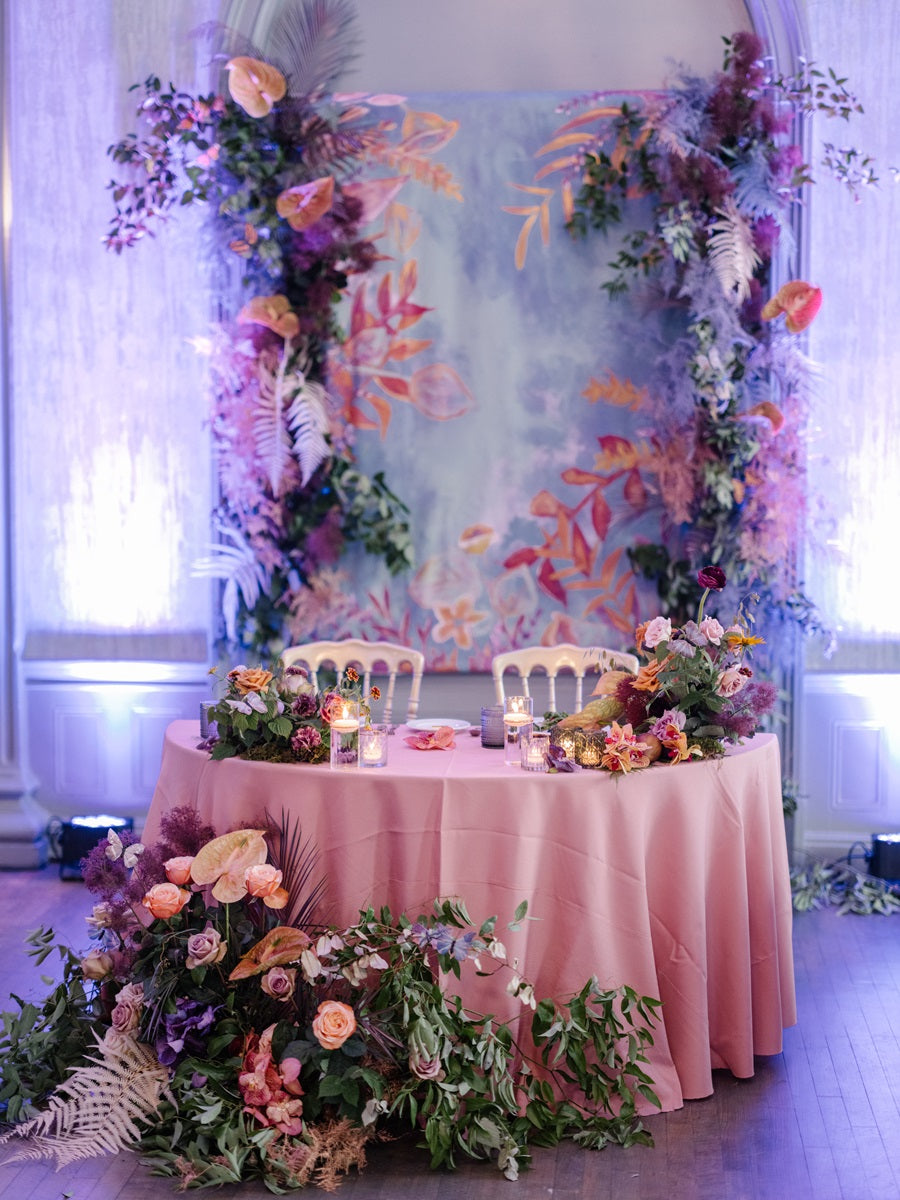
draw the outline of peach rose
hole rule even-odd
[[[251,692],[263,692],[273,677],[272,673],[262,668],[258,668],[247,668],[237,673],[233,681],[236,688],[243,696]]]
[[[282,872],[268,863],[254,865],[248,868],[245,874],[245,885],[250,894],[257,897],[263,897],[271,895],[278,889],[282,881]]]
[[[153,917],[159,919],[168,919],[180,912],[190,899],[191,892],[168,882],[154,885],[143,898],[142,903],[150,912]]]
[[[189,882],[193,856],[179,856],[166,860],[164,864],[167,879],[170,883],[181,886]]]
[[[114,956],[109,953],[94,949],[81,961],[80,965],[82,973],[85,978],[97,981],[108,977],[113,971],[115,964]]]
[[[352,1035],[356,1028],[356,1019],[352,1007],[338,1001],[323,1001],[318,1005],[317,1015],[311,1023],[314,1035],[322,1047],[329,1050],[337,1049]]]

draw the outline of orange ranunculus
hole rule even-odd
[[[286,189],[280,193],[276,200],[276,210],[279,216],[286,220],[291,228],[296,231],[301,231],[311,226],[330,210],[333,204],[334,180],[332,176],[325,176],[304,184]]]
[[[179,887],[173,883],[168,883],[155,884],[143,898],[142,903],[150,912],[153,917],[159,919],[168,919],[177,914],[187,903],[191,896],[190,891]]]
[[[763,320],[772,320],[784,312],[786,329],[790,332],[799,333],[806,329],[815,317],[822,305],[822,293],[820,289],[800,280],[794,280],[783,285],[773,297],[762,308],[761,315]]]
[[[243,696],[251,692],[262,692],[273,678],[273,673],[257,666],[256,668],[246,668],[238,673],[233,680],[234,685]]]
[[[238,323],[257,324],[268,328],[286,340],[296,336],[299,331],[299,318],[291,308],[289,301],[285,295],[278,294],[271,296],[256,296],[247,303],[238,314]]]
[[[329,1050],[337,1049],[352,1035],[356,1028],[356,1019],[353,1009],[348,1005],[338,1001],[327,1000],[320,1003],[312,1025],[314,1035],[322,1047]]]
[[[193,862],[193,856],[180,856],[168,859],[163,863],[168,882],[180,886],[189,882],[191,877],[191,866]]]
[[[225,68],[229,73],[229,90],[233,99],[251,116],[259,118],[268,115],[274,104],[283,98],[287,91],[285,77],[273,65],[245,56],[239,56],[228,61]]]

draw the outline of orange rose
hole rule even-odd
[[[162,883],[153,886],[143,898],[142,903],[150,912],[154,918],[163,919],[168,919],[177,914],[187,903],[191,896],[190,891],[179,887],[172,883]]]
[[[337,1049],[352,1035],[356,1028],[356,1019],[352,1008],[346,1004],[336,1001],[324,1001],[318,1005],[317,1015],[311,1023],[314,1035],[322,1047],[329,1050]]]
[[[658,676],[661,671],[671,660],[671,655],[660,661],[653,661],[641,667],[632,685],[635,690],[653,692],[660,687]]]
[[[234,685],[241,694],[246,695],[251,692],[261,692],[266,688],[273,677],[272,673],[262,668],[246,668],[238,673],[233,680]]]
[[[167,879],[171,884],[182,885],[189,883],[193,856],[181,856],[168,859],[164,863]]]

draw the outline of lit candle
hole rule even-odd
[[[340,715],[336,718],[332,720],[332,728],[341,733],[345,733],[352,732],[358,729],[358,717],[352,710],[352,706],[348,704],[343,704]]]
[[[517,727],[527,725],[532,723],[533,717],[527,713],[515,712],[511,712],[504,715],[504,721],[508,726]]]
[[[363,737],[362,746],[362,753],[363,757],[366,762],[375,763],[380,762],[384,752],[384,735],[380,733],[370,731]]]

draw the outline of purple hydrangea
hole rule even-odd
[[[322,745],[322,739],[320,731],[312,726],[304,726],[295,731],[291,739],[291,745],[294,752],[299,756]]]

